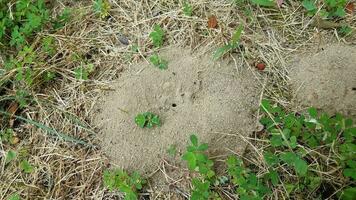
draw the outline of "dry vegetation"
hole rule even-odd
[[[102,171],[109,167],[109,163],[97,145],[96,127],[91,126],[92,112],[101,93],[110,89],[110,82],[120,75],[121,71],[131,64],[147,58],[152,52],[152,44],[148,36],[155,24],[159,24],[165,31],[165,46],[174,45],[189,47],[198,54],[210,53],[229,40],[236,27],[242,22],[245,28],[241,40],[241,48],[225,57],[235,62],[237,68],[254,68],[256,62],[262,61],[267,65],[261,85],[264,89],[263,96],[271,99],[286,107],[290,106],[290,95],[287,87],[288,73],[287,60],[299,52],[314,50],[320,46],[334,40],[351,43],[356,41],[355,34],[343,39],[334,29],[326,30],[313,24],[313,19],[306,15],[299,1],[291,1],[279,9],[261,8],[246,2],[236,3],[227,0],[209,1],[200,0],[192,1],[193,13],[191,17],[185,16],[182,10],[183,1],[169,0],[144,1],[126,0],[110,0],[109,16],[102,18],[93,12],[93,1],[55,1],[51,14],[56,15],[66,7],[72,9],[71,18],[61,30],[49,31],[45,28],[32,39],[31,45],[36,55],[35,66],[38,77],[47,70],[56,73],[56,78],[46,83],[39,78],[35,78],[32,86],[18,85],[8,85],[1,89],[1,107],[12,115],[2,114],[1,129],[12,128],[18,141],[7,143],[0,143],[0,154],[4,158],[9,149],[18,152],[19,158],[27,159],[35,169],[31,174],[22,173],[17,161],[5,166],[5,160],[1,159],[0,184],[0,199],[7,199],[12,193],[19,193],[25,199],[118,199],[120,194],[108,192],[102,185]],[[21,86],[27,90],[29,105],[21,109],[17,104],[10,100]],[[93,64],[95,70],[89,74],[88,80],[78,80],[75,76],[75,69],[82,64]],[[56,51],[52,57],[41,49],[41,41],[46,37],[53,37]],[[207,18],[214,14],[219,22],[217,28],[211,30],[207,25]],[[187,191],[173,190],[168,194],[159,194],[164,199],[170,197],[187,195]],[[14,49],[1,49],[0,66],[5,64],[5,55],[14,54]],[[345,19],[355,29],[356,17],[350,15]],[[148,196],[152,193],[160,193],[149,187],[144,195]],[[13,75],[7,74],[0,77],[2,81]],[[138,45],[139,52],[132,51],[133,45]],[[21,116],[31,121],[25,121],[15,116]],[[170,180],[169,186],[180,180]],[[164,166],[157,173],[163,173]],[[168,165],[164,160],[161,165]]]

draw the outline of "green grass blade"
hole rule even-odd
[[[74,143],[92,147],[94,146],[83,141],[70,136],[63,133],[59,132],[58,131],[40,123],[23,117],[15,115],[12,116],[16,118],[25,122],[33,125],[45,131],[51,135],[56,136],[64,140],[65,141],[72,142]],[[3,111],[0,110],[0,113],[3,114],[7,116],[11,116],[11,114],[7,112]]]

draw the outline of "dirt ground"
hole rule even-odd
[[[211,147],[209,154],[214,161],[222,163],[225,155],[231,153],[242,154],[246,145],[245,140],[255,139],[251,134],[258,126],[258,105],[263,96],[290,110],[300,111],[311,105],[321,108],[340,110],[354,117],[355,111],[355,57],[356,33],[344,38],[337,32],[337,28],[325,28],[316,26],[299,1],[287,1],[279,8],[264,8],[242,0],[243,6],[231,1],[220,0],[212,1],[199,0],[189,1],[192,6],[192,16],[186,16],[182,10],[184,1],[159,0],[155,1],[111,0],[107,18],[98,16],[93,7],[93,1],[58,1],[51,14],[58,15],[67,8],[72,9],[72,15],[63,28],[54,31],[42,30],[33,39],[32,47],[43,72],[50,71],[57,75],[54,81],[29,89],[32,104],[23,110],[19,109],[13,113],[36,122],[43,128],[16,119],[12,128],[19,140],[16,144],[1,144],[0,199],[7,199],[16,192],[24,199],[123,199],[123,194],[103,187],[102,175],[104,170],[111,168],[126,168],[130,172],[137,170],[147,173],[148,184],[143,192],[145,197],[157,199],[189,199],[191,175],[184,165],[180,165],[182,152],[187,144],[189,135],[194,133]],[[149,35],[155,25],[160,25],[164,31],[164,42],[159,54],[169,62],[168,70],[161,71],[149,64],[147,60],[155,50]],[[213,62],[211,52],[228,43],[240,23],[244,26],[239,49],[229,53],[220,62]],[[135,114],[151,110],[162,118],[162,126],[151,129],[140,129],[134,122]],[[4,158],[11,149],[35,167],[31,175],[21,172],[17,161],[7,166]],[[56,52],[52,57],[42,51],[41,40],[47,37],[53,38]],[[79,80],[75,76],[79,66],[92,64],[94,68],[86,80]],[[177,146],[178,154],[174,160],[168,160],[166,150],[172,144]],[[356,15],[348,14],[345,20],[352,29],[356,27]],[[208,27],[208,18],[216,16],[217,24],[215,28]],[[16,90],[7,87],[5,99],[14,96]],[[256,71],[255,63],[264,63],[267,67],[262,71]],[[177,176],[168,176],[169,171],[178,170]],[[0,66],[6,59],[0,54]],[[76,138],[81,144],[65,139]],[[338,43],[322,50],[322,46]],[[178,186],[188,180],[183,188]],[[6,76],[13,76],[14,70]],[[133,51],[133,47],[137,47],[139,51]],[[4,121],[4,126],[8,126],[8,121]],[[50,134],[48,130],[60,134]]]
[[[356,46],[340,44],[331,44],[324,46],[318,53],[309,53],[309,55],[300,56],[292,65],[290,72],[290,75],[295,107],[301,109],[304,107],[312,106],[332,114],[339,112],[345,115],[356,119]]]
[[[151,172],[157,168],[161,159],[167,157],[167,149],[172,145],[176,146],[178,152],[182,152],[188,143],[189,135],[196,134],[201,141],[209,144],[212,155],[223,156],[234,152],[240,154],[244,151],[246,145],[240,136],[249,136],[256,127],[257,120],[255,115],[262,90],[258,78],[258,72],[254,69],[242,68],[231,63],[223,62],[213,62],[211,56],[195,56],[186,49],[171,47],[161,52],[162,57],[169,61],[168,70],[160,70],[145,62],[134,65],[125,70],[112,86],[113,92],[109,92],[102,99],[98,106],[100,110],[95,114],[95,122],[101,131],[99,136],[102,140],[101,146],[114,164],[125,169],[134,169],[144,172]],[[157,127],[150,129],[137,127],[134,120],[136,114],[149,111],[159,115],[163,122],[162,127]]]

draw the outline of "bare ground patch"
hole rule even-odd
[[[147,63],[141,63],[133,66],[128,70],[124,72],[113,86],[115,92],[110,92],[101,99],[100,110],[96,113],[95,123],[100,126],[102,142],[101,146],[114,163],[120,167],[148,172],[156,169],[162,158],[167,156],[166,152],[170,145],[176,145],[178,150],[184,150],[190,134],[194,133],[204,142],[208,142],[214,156],[228,154],[230,148],[234,152],[242,152],[246,145],[242,140],[228,134],[246,136],[251,134],[255,127],[256,121],[254,114],[258,107],[259,97],[261,92],[257,78],[251,70],[245,69],[238,72],[233,64],[212,62],[210,58],[191,55],[188,50],[174,47],[163,52],[161,56],[169,61],[168,69],[162,71]],[[134,120],[136,113],[149,111],[159,115],[163,122],[162,127],[156,127],[152,129],[142,129],[135,124]]]

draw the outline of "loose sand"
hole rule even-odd
[[[292,64],[290,74],[292,89],[295,97],[294,102],[297,107],[307,107],[312,106],[332,114],[339,112],[356,119],[356,46],[350,46],[338,44],[332,44],[325,47],[319,52],[305,57],[301,56],[297,61]]]
[[[232,152],[227,150],[242,153],[246,145],[238,135],[247,136],[251,134],[255,128],[256,120],[254,113],[257,109],[261,90],[255,75],[251,69],[242,69],[237,71],[234,64],[214,63],[210,57],[199,58],[192,55],[186,49],[172,48],[160,53],[161,57],[169,61],[168,70],[161,70],[145,62],[136,65],[124,71],[113,86],[114,90],[103,97],[99,104],[99,108],[94,121],[101,129],[102,147],[113,163],[123,168],[145,172],[150,172],[156,168],[161,158],[167,156],[166,151],[170,145],[176,145],[179,151],[185,150],[190,134],[195,133],[202,142],[207,142],[213,155],[224,155]],[[150,129],[146,128],[139,128],[134,121],[135,114],[148,111],[159,114],[163,126]]]

